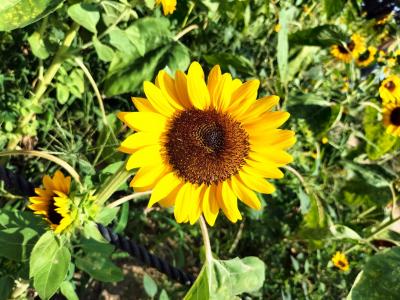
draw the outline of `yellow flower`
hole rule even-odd
[[[323,144],[327,144],[329,141],[330,140],[326,137],[323,137],[321,141]]]
[[[156,0],[156,3],[157,5],[162,4],[163,10],[164,15],[172,14],[176,9],[177,0]]]
[[[335,255],[332,258],[332,263],[338,268],[343,271],[345,271],[349,270],[349,263],[344,253],[337,251]]]
[[[386,58],[386,53],[382,50],[381,49],[378,53],[378,57],[377,60],[380,64],[381,63],[385,62]]]
[[[388,58],[386,62],[387,67],[392,68],[396,65],[396,58],[395,58],[391,57],[393,58]]]
[[[29,208],[33,210],[35,214],[42,215],[45,220],[50,224],[51,229],[55,231],[55,233],[60,233],[66,229],[72,222],[72,218],[70,212],[70,200],[68,197],[71,181],[71,177],[64,177],[63,173],[57,170],[53,178],[47,175],[43,179],[44,189],[39,188],[35,188],[35,193],[39,196],[34,196],[29,198],[30,203]]]
[[[259,80],[253,80],[243,83],[238,79],[233,79],[229,73],[222,74],[219,65],[215,66],[209,74],[206,85],[203,69],[198,62],[192,62],[187,74],[177,71],[174,79],[164,71],[159,72],[154,85],[150,82],[144,82],[144,91],[148,99],[132,98],[138,112],[122,112],[117,116],[137,133],[131,135],[120,145],[120,151],[130,154],[126,167],[128,170],[140,168],[129,185],[137,191],[153,190],[148,206],[158,203],[165,207],[174,206],[174,214],[177,221],[195,223],[202,213],[210,225],[214,224],[220,208],[232,223],[242,219],[238,206],[237,198],[247,205],[255,209],[261,209],[261,204],[256,192],[268,194],[274,192],[275,187],[263,178],[282,178],[283,174],[278,168],[291,162],[292,158],[285,150],[295,143],[294,131],[278,129],[289,117],[289,112],[269,111],[280,101],[278,96],[267,96],[257,100]]]
[[[366,47],[365,46],[364,38],[357,34],[353,34],[350,41],[345,45],[335,45],[331,47],[331,54],[338,59],[343,61],[347,63],[354,59],[357,59],[360,54],[365,51]]]
[[[274,31],[278,33],[280,31],[281,27],[281,26],[279,23],[274,26]]]
[[[396,102],[392,102],[384,105],[382,110],[383,116],[383,122],[386,128],[386,132],[389,134],[396,136],[400,136],[400,103]]]
[[[393,102],[399,100],[400,100],[400,78],[396,75],[390,75],[384,80],[382,82],[379,89],[379,93],[381,98],[384,103],[389,102]]]
[[[375,59],[375,56],[377,52],[377,49],[374,47],[370,46],[366,51],[359,55],[359,56],[356,61],[357,65],[361,67],[366,67],[372,63]]]

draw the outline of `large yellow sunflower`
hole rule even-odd
[[[382,82],[379,88],[379,93],[381,98],[384,103],[390,102],[394,102],[400,100],[400,78],[396,75],[390,75],[384,80]]]
[[[60,233],[66,229],[72,222],[72,218],[70,212],[70,201],[68,197],[71,181],[71,177],[64,177],[63,173],[57,170],[53,178],[47,175],[44,176],[43,181],[44,189],[39,188],[35,188],[35,193],[39,196],[34,196],[29,198],[30,203],[29,208],[33,210],[35,214],[43,215],[43,218],[49,223],[51,228],[57,233]]]
[[[384,105],[382,110],[383,116],[383,122],[386,128],[386,132],[395,136],[400,136],[400,103],[396,102],[391,102]]]
[[[172,14],[176,9],[177,0],[156,0],[156,3],[157,5],[162,4],[163,10],[164,15]]]
[[[360,54],[356,60],[356,64],[360,67],[366,67],[370,65],[375,59],[375,56],[377,52],[377,50],[375,47],[371,46],[367,48],[367,50]]]
[[[358,34],[353,34],[350,41],[345,45],[335,45],[331,47],[331,54],[338,59],[348,63],[354,59],[357,59],[359,55],[365,51],[366,49],[365,45],[364,38],[362,37]]]
[[[172,79],[164,70],[159,72],[155,84],[144,82],[144,91],[148,99],[133,98],[134,103],[139,112],[121,112],[118,117],[137,133],[131,135],[121,144],[120,151],[131,154],[125,167],[129,170],[140,167],[130,185],[137,191],[153,190],[148,206],[159,203],[163,206],[174,206],[174,214],[177,221],[195,223],[202,213],[209,224],[213,226],[220,208],[232,223],[241,219],[237,199],[255,209],[261,209],[261,204],[256,192],[270,194],[275,190],[274,186],[263,178],[282,178],[283,174],[278,168],[291,162],[292,158],[285,150],[295,143],[294,131],[278,129],[289,117],[289,112],[269,111],[280,101],[278,96],[268,96],[257,100],[259,80],[251,80],[244,83],[227,73],[222,74],[218,65],[211,70],[206,84],[203,71],[198,62],[192,62],[187,75],[179,70]]]

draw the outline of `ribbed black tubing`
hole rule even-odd
[[[170,278],[186,285],[192,285],[196,278],[192,275],[185,272],[173,266],[166,261],[152,254],[143,246],[132,240],[122,236],[122,235],[114,233],[111,228],[98,224],[97,225],[99,230],[104,238],[119,249],[128,252],[133,257],[134,257],[144,265],[147,266],[152,267],[165,274]],[[11,193],[16,195],[29,197],[34,195],[34,185],[23,177],[6,169],[0,165],[0,180],[4,181],[6,190]]]
[[[195,280],[194,276],[186,273],[178,268],[174,267],[166,261],[152,254],[146,249],[141,245],[132,240],[115,233],[111,229],[100,224],[97,224],[99,230],[104,238],[112,244],[121,250],[128,252],[132,257],[135,257],[145,265],[152,267],[165,274],[170,278],[179,282],[186,285],[192,285]]]

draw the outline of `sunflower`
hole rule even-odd
[[[50,224],[51,229],[55,231],[55,233],[60,233],[66,229],[72,222],[72,218],[70,212],[70,200],[68,196],[70,188],[71,177],[64,177],[63,173],[57,170],[52,179],[49,175],[44,176],[43,181],[44,189],[39,188],[35,188],[35,193],[39,196],[34,196],[29,198],[30,203],[29,208],[33,210],[35,214],[42,215],[45,220]]]
[[[347,63],[351,61],[353,59],[357,59],[360,54],[365,51],[366,47],[365,48],[364,38],[357,34],[353,34],[350,41],[344,45],[335,45],[331,47],[331,54],[335,57]]]
[[[230,221],[235,222],[242,218],[238,208],[237,198],[247,205],[255,209],[261,209],[261,204],[256,192],[269,194],[275,191],[274,186],[263,178],[282,178],[283,174],[278,168],[292,161],[292,157],[284,151],[295,143],[294,131],[278,129],[289,117],[289,112],[269,111],[280,101],[278,96],[268,96],[257,100],[258,80],[251,80],[244,83],[227,73],[222,74],[218,65],[211,70],[206,84],[203,71],[199,63],[193,62],[186,74],[178,70],[173,78],[163,71],[159,71],[155,84],[144,82],[144,91],[148,99],[133,98],[134,103],[139,112],[123,112],[118,115],[121,120],[137,132],[123,141],[119,150],[131,154],[125,167],[129,170],[140,167],[130,184],[136,191],[153,190],[149,203],[149,208],[157,202],[166,207],[174,205],[174,214],[177,221],[195,223],[202,213],[212,227],[221,208]]]
[[[164,15],[172,14],[176,9],[177,0],[156,0],[156,3],[157,5],[162,4],[163,10]]]
[[[400,100],[400,78],[396,75],[390,75],[384,80],[382,82],[379,89],[379,93],[384,103],[387,102],[394,102]]]
[[[361,67],[366,67],[370,65],[375,59],[375,56],[377,52],[377,50],[375,47],[371,46],[369,48],[361,54],[359,56],[356,60],[357,65]]]
[[[396,102],[392,102],[385,105],[384,105],[382,110],[383,116],[383,122],[386,128],[386,132],[395,136],[400,136],[400,103]]]
[[[338,268],[343,271],[345,271],[349,270],[349,263],[344,253],[337,251],[333,257],[332,258],[332,263]]]

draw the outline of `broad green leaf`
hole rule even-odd
[[[9,299],[14,285],[14,280],[9,276],[2,276],[4,277],[0,277],[0,300],[5,300]]]
[[[301,45],[327,47],[337,44],[347,39],[346,35],[342,32],[338,26],[334,25],[323,25],[312,28],[302,30],[292,33],[289,37],[289,41],[290,45]]]
[[[392,198],[389,186],[383,187],[377,187],[368,183],[365,179],[356,177],[352,179],[347,181],[341,192],[341,198],[345,200],[349,204],[352,206],[362,206],[384,205]]]
[[[56,85],[56,89],[57,101],[61,104],[65,104],[68,100],[70,95],[70,91],[68,87],[65,85],[61,83],[57,83]]]
[[[243,56],[230,53],[214,53],[216,54],[205,55],[204,58],[207,62],[207,63],[211,65],[215,65],[219,64],[222,69],[229,70],[232,68],[238,72],[244,74],[253,75],[256,73],[252,63],[248,59]]]
[[[87,273],[95,279],[105,282],[114,282],[119,281],[123,279],[123,273],[109,258],[105,257],[102,253],[98,252],[93,252],[81,257],[76,257],[75,261],[77,268],[78,268]]]
[[[145,273],[143,278],[143,282],[144,288],[146,292],[149,297],[154,298],[157,293],[158,288],[157,287],[156,283],[154,281],[150,276]]]
[[[61,284],[60,289],[61,293],[68,299],[66,300],[79,300],[79,298],[75,291],[74,285],[69,281],[65,281]]]
[[[282,85],[286,85],[288,77],[288,58],[289,52],[288,29],[288,24],[290,20],[289,10],[282,9],[279,14],[279,19],[280,29],[278,33],[277,50],[277,59],[280,78]]]
[[[159,300],[169,300],[170,298],[168,296],[167,292],[163,289],[160,294],[159,296]]]
[[[92,4],[86,3],[78,3],[73,5],[68,8],[68,14],[74,21],[93,33],[97,32],[96,26],[98,22],[100,19],[100,14],[97,6]]]
[[[93,36],[92,41],[97,54],[100,60],[102,60],[106,62],[108,62],[112,60],[114,55],[114,52],[112,48],[106,45],[101,43],[97,38],[98,37]]]
[[[243,293],[251,293],[260,289],[264,283],[265,275],[265,266],[263,262],[256,257],[246,257],[242,259],[237,258],[229,260],[217,260],[213,259],[210,264],[205,264],[196,281],[185,297],[184,300],[203,299],[214,299],[216,300],[233,299],[237,296]]]
[[[100,253],[102,256],[107,257],[111,255],[114,249],[114,246],[113,246],[107,242],[100,242],[96,240],[92,239],[84,239],[82,240],[81,241],[81,246],[84,252],[88,254],[96,252]]]
[[[362,239],[360,235],[356,232],[350,228],[346,226],[337,224],[331,224],[329,227],[329,229],[331,233],[335,239],[347,239],[360,240]]]
[[[346,1],[344,0],[325,0],[323,1],[324,5],[324,9],[328,18],[330,18],[339,13],[342,11],[346,3]]]
[[[54,11],[57,7],[64,0],[2,0],[0,3],[0,31],[7,31],[23,27],[35,22],[49,14]]]
[[[96,217],[95,221],[105,226],[106,226],[112,222],[116,217],[119,210],[119,207],[110,208],[106,207],[103,207]]]
[[[366,299],[371,300],[379,300],[383,299],[388,300],[395,300],[399,299],[400,291],[400,286],[397,281],[400,277],[400,247],[395,247],[388,250],[382,251],[369,259],[363,269],[362,273],[358,276],[347,298],[349,300],[362,300]]]
[[[390,151],[397,141],[397,137],[391,135],[386,133],[384,127],[382,123],[378,118],[379,114],[376,109],[368,106],[365,110],[363,122],[367,143],[366,150],[369,158],[373,160],[377,160],[385,154]]]
[[[39,32],[34,32],[30,37],[29,35],[28,41],[30,45],[32,52],[34,55],[41,59],[46,59],[49,55],[49,54],[44,43],[44,41],[42,37]]]
[[[50,299],[50,297],[56,293],[67,274],[71,256],[69,250],[59,242],[52,231],[47,231],[38,241],[32,251],[30,259],[30,277],[33,278],[33,283],[34,287],[42,299]]]
[[[17,261],[25,260],[29,257],[30,253],[36,242],[40,233],[43,232],[43,224],[41,219],[32,213],[28,212],[9,211],[4,209],[0,211],[0,256]]]

